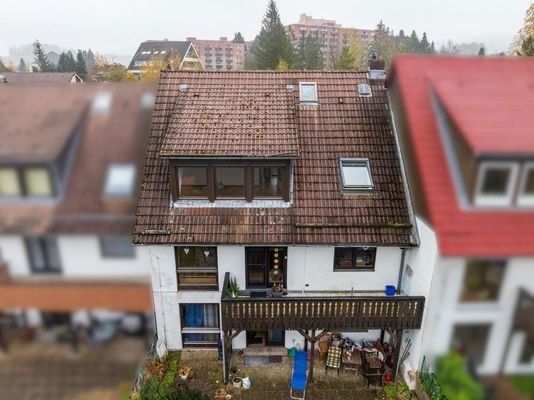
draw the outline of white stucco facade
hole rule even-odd
[[[429,306],[430,313],[428,324],[432,332],[426,338],[424,346],[425,353],[432,358],[447,352],[452,348],[455,327],[461,325],[489,325],[489,333],[482,362],[476,371],[481,375],[491,375],[500,373],[502,367],[505,374],[532,374],[534,370],[534,358],[527,363],[520,362],[520,355],[524,346],[526,336],[524,332],[516,332],[512,334],[512,323],[520,290],[523,289],[534,295],[534,258],[508,258],[505,270],[497,300],[485,302],[460,302],[461,293],[464,283],[467,259],[460,257],[440,257],[437,263]]]
[[[219,291],[178,291],[176,264],[173,246],[145,246],[150,257],[157,328],[159,341],[169,350],[182,348],[180,312],[179,305],[189,303],[209,303],[220,304],[222,283],[226,272],[235,277],[241,289],[246,288],[245,246],[217,246]],[[296,292],[303,291],[354,291],[354,295],[364,291],[384,291],[386,285],[397,286],[402,253],[401,248],[387,247],[377,247],[374,271],[333,271],[334,246],[287,246],[287,290]],[[409,295],[427,296],[433,270],[436,246],[434,241],[430,245],[406,250],[405,263],[409,262],[413,272],[412,282]],[[302,335],[295,331],[285,331],[285,347],[302,346],[304,342]],[[366,339],[377,340],[381,331],[343,333],[356,340]],[[242,349],[247,346],[246,333],[242,332],[232,341],[233,349]],[[415,333],[415,341],[419,347],[422,339]],[[412,357],[419,357],[420,350]],[[414,359],[413,364],[417,365],[418,361]],[[427,235],[433,239],[433,235]]]

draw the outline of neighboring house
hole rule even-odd
[[[0,88],[2,83],[25,84],[50,84],[73,83],[79,83],[84,81],[74,72],[47,72],[25,73],[14,73],[4,72],[0,74]]]
[[[323,55],[325,68],[332,68],[332,64],[333,60],[350,41],[356,38],[361,39],[365,44],[369,44],[373,40],[375,32],[374,30],[351,28],[343,27],[334,20],[318,19],[302,13],[298,23],[289,24],[286,28],[293,40],[295,46],[298,46],[299,40],[303,40],[310,35],[316,37],[320,42]]]
[[[193,37],[185,39],[192,42],[200,58],[205,70],[241,70],[245,68],[246,43],[236,43],[227,39],[227,37],[222,37],[218,40],[202,40]]]
[[[88,326],[92,320],[110,316],[108,311],[149,315],[152,309],[149,285],[149,271],[145,254],[132,246],[131,237],[136,194],[154,101],[154,86],[142,84],[80,85],[11,85],[0,88],[0,118],[2,122],[0,164],[0,316],[5,313],[16,316],[22,325],[36,326],[56,320],[70,320],[77,325]],[[111,317],[118,319],[123,314],[112,313]]]
[[[51,51],[46,54],[46,56],[48,61],[52,64],[56,66],[57,66],[58,62],[59,62],[60,56],[57,52],[53,51]]]
[[[179,70],[185,69],[202,70],[203,68],[202,62],[194,45],[191,41],[170,41],[166,39],[164,40],[150,40],[142,42],[139,46],[128,67],[129,71],[139,76],[142,72],[142,68],[147,65],[154,58],[159,58],[167,62],[174,58],[178,57],[180,61]]]
[[[425,352],[433,358],[454,348],[462,351],[480,374],[532,374],[534,370],[534,162],[534,80],[534,58],[460,58],[403,56],[396,59],[388,83],[392,106],[407,168],[411,190],[417,214],[435,233],[439,247],[439,259],[435,269],[429,306]]]
[[[159,350],[216,346],[223,339],[226,364],[230,342],[234,350],[254,346],[303,346],[305,336],[316,341],[324,331],[341,331],[355,339],[376,340],[383,335],[400,349],[402,339],[413,341],[409,365],[418,366],[423,329],[425,299],[429,293],[435,247],[432,236],[425,227],[416,228],[393,129],[383,80],[369,81],[366,72],[223,72],[219,73],[164,71],[160,80],[133,233],[134,243],[145,247],[150,255]],[[241,289],[239,298],[232,298],[228,291],[234,278]],[[384,296],[385,285],[397,286],[397,296]]]

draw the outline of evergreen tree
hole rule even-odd
[[[257,44],[254,55],[255,59],[255,67],[259,69],[268,69],[275,70],[281,59],[286,61],[289,66],[293,65],[293,48],[290,40],[281,21],[276,4],[274,0],[270,0],[267,10],[262,22],[262,26],[258,37]]]
[[[17,68],[17,72],[22,73],[27,72],[27,67],[25,62],[23,58],[20,58],[20,60]]]
[[[0,72],[7,72],[7,68],[1,59],[0,60]]]
[[[420,53],[427,54],[431,52],[430,45],[429,41],[428,40],[426,32],[424,32],[421,40],[419,44],[419,47],[417,53]]]
[[[483,47],[481,47],[478,53],[479,56],[485,56],[485,48]]]
[[[398,38],[399,37],[401,39],[405,39],[406,37],[403,29],[402,28],[399,32]]]
[[[242,32],[238,32],[236,33],[235,33],[233,41],[235,43],[243,43],[245,42],[244,38],[241,33]]]
[[[353,70],[357,69],[359,64],[352,50],[349,46],[344,46],[339,56],[335,59],[334,64],[334,70]]]
[[[79,75],[83,77],[87,74],[87,70],[83,55],[81,50],[78,50],[76,58],[75,68],[75,72]]]
[[[407,51],[410,53],[415,53],[420,48],[420,44],[418,36],[414,29],[413,29],[408,42],[408,46]]]
[[[58,72],[75,72],[76,70],[76,62],[73,55],[71,51],[66,52],[68,53],[63,52],[60,54],[57,68]]]
[[[87,59],[86,63],[87,71],[91,71],[95,65],[96,61],[95,60],[95,56],[91,49],[89,49],[87,53]]]
[[[39,69],[40,72],[50,72],[52,69],[50,63],[47,58],[45,53],[39,40],[36,40],[33,44],[34,61],[37,65]]]
[[[296,57],[296,64],[297,68],[305,70],[315,70],[323,68],[323,55],[321,47],[317,35],[310,34],[306,37],[301,37],[298,42],[298,47]]]

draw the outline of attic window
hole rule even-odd
[[[373,183],[370,168],[369,160],[366,158],[347,158],[343,159],[340,159],[340,166],[343,189],[343,191],[349,191],[368,190],[373,189]]]
[[[300,102],[303,103],[316,103],[318,102],[317,93],[317,86],[315,82],[301,82],[299,83],[300,95]]]
[[[112,98],[112,92],[99,92],[94,96],[92,103],[92,114],[108,114],[110,110],[111,106]]]
[[[359,97],[371,97],[372,95],[372,93],[370,85],[365,83],[361,83],[363,84],[358,84],[357,88]]]
[[[516,181],[518,174],[518,167],[517,163],[511,162],[503,162],[499,161],[489,162],[487,161],[480,164],[478,174],[477,189],[475,202],[477,206],[507,206],[511,204]]]
[[[131,197],[133,193],[136,171],[135,165],[131,164],[111,164],[108,169],[105,187],[105,196],[114,197]]]

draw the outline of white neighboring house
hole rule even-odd
[[[423,223],[418,232],[404,178],[399,151],[392,128],[383,79],[370,81],[366,73],[306,72],[222,72],[216,75],[200,72],[162,71],[134,228],[134,242],[149,250],[152,273],[152,287],[160,349],[216,347],[219,341],[224,342],[225,359],[228,363],[230,343],[234,350],[255,346],[303,346],[305,336],[313,342],[327,331],[341,332],[355,339],[378,340],[381,336],[396,346],[396,360],[402,347],[411,340],[413,347],[405,368],[413,369],[419,366],[424,327],[426,299],[430,291],[436,248],[434,237]],[[237,298],[232,297],[229,288],[234,278],[241,289]],[[394,287],[391,297],[384,294],[386,284]]]
[[[150,85],[20,85],[14,84],[0,88],[0,97],[4,100],[0,119],[5,122],[0,133],[2,148],[0,161],[0,314],[15,315],[21,325],[32,326],[48,325],[58,321],[70,321],[77,325],[89,326],[92,319],[112,318],[119,319],[126,313],[149,316],[152,308],[146,254],[131,245],[131,228],[134,218],[135,199],[154,101],[154,87]]]
[[[534,370],[534,157],[533,113],[534,95],[529,83],[534,73],[534,60],[526,58],[479,58],[417,57],[401,56],[394,63],[388,85],[393,112],[408,173],[408,177],[417,215],[426,222],[437,238],[439,253],[432,286],[424,351],[432,359],[453,349],[463,352],[475,371],[482,375],[507,374],[532,374]]]

